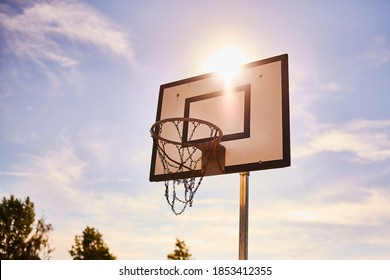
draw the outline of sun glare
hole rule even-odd
[[[220,49],[213,54],[207,62],[204,69],[208,72],[217,72],[225,81],[227,85],[230,85],[235,76],[239,73],[241,65],[248,61],[243,52],[236,48],[229,46],[227,46],[221,49]]]

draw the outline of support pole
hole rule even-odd
[[[241,172],[240,175],[240,206],[239,229],[239,260],[248,260],[248,203],[249,181],[249,172]]]

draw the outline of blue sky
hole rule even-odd
[[[44,216],[54,227],[50,242],[55,249],[52,259],[70,259],[68,252],[76,234],[80,234],[87,225],[97,228],[112,251],[120,259],[163,259],[173,250],[176,237],[184,239],[195,259],[236,259],[238,255],[238,220],[239,174],[204,178],[193,206],[180,216],[173,215],[165,201],[163,183],[148,182],[152,142],[148,130],[155,120],[159,85],[204,73],[204,65],[214,52],[227,45],[239,48],[252,61],[287,53],[289,58],[292,164],[290,168],[252,172],[250,178],[249,259],[390,259],[390,112],[388,108],[390,101],[390,5],[388,1],[49,1],[1,1],[0,11],[0,195],[5,196],[30,197],[35,204],[38,217]]]

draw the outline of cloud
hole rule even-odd
[[[108,126],[103,125],[95,126],[90,126],[80,133],[79,140],[82,148],[87,152],[91,159],[91,160],[97,167],[106,169],[113,166],[117,169],[119,165],[126,165],[127,169],[129,164],[133,165],[145,165],[148,163],[150,152],[150,147],[149,143],[142,143],[135,146],[131,144],[134,142],[134,135],[126,131],[123,131],[122,125],[115,124],[111,124]]]
[[[21,163],[17,164],[9,174],[13,174],[24,178],[23,185],[27,192],[33,192],[44,193],[53,195],[70,196],[77,195],[78,193],[77,187],[82,179],[86,168],[88,164],[80,159],[75,152],[73,147],[68,139],[63,134],[56,147],[46,149],[40,153],[22,155],[24,159]]]
[[[338,83],[334,82],[327,82],[322,85],[322,89],[327,91],[334,92],[340,91],[344,90],[342,86]]]
[[[380,66],[386,64],[390,62],[390,46],[385,36],[376,36],[370,48],[364,53],[363,57],[370,61],[374,66]]]
[[[323,152],[334,152],[338,153],[345,152],[353,154],[355,158],[372,162],[377,161],[390,160],[390,120],[379,120],[375,121],[365,120],[357,120],[344,124],[331,124],[323,127],[319,131],[308,134],[308,142],[294,149],[294,155],[298,157],[307,156]]]
[[[313,259],[336,259],[388,258],[388,251],[382,255],[378,254],[370,256],[368,252],[376,246],[381,247],[385,252],[389,243],[385,236],[388,231],[389,211],[387,211],[390,194],[388,188],[383,188],[368,181],[350,177],[343,180],[338,180],[318,186],[319,182],[314,182],[317,186],[314,192],[307,190],[297,198],[291,199],[282,196],[271,199],[264,199],[261,203],[251,204],[250,218],[251,240],[251,252],[261,258],[280,259],[284,258]],[[365,248],[361,250],[350,249],[358,246]],[[268,248],[262,248],[261,244],[269,244]]]
[[[130,62],[133,60],[133,53],[128,36],[98,11],[89,5],[70,0],[68,1],[42,1],[24,8],[21,13],[10,13],[9,7],[4,6],[0,6],[0,14],[1,24],[5,30],[6,41],[10,51],[19,56],[26,57],[38,63],[52,62],[62,67],[69,67],[77,64],[83,55],[87,55],[87,49],[80,53],[80,48],[76,48],[77,44],[96,48],[106,55],[112,55],[123,58]]]
[[[341,195],[339,190],[336,189],[320,191],[317,194],[317,198],[311,196],[310,201],[303,202],[285,201],[280,203],[281,207],[275,207],[268,212],[270,220],[286,221],[298,223],[321,223],[329,225],[336,224],[336,225],[363,226],[374,226],[381,225],[390,219],[387,209],[388,201],[390,197],[390,193],[386,190],[374,189],[369,189],[365,187],[352,187],[338,186],[339,188],[353,192],[360,191],[364,193],[364,197],[355,201],[348,201],[344,200],[338,201],[329,201],[329,195],[333,198]]]
[[[0,176],[4,176],[19,177],[23,177],[30,176],[33,174],[25,172],[20,172],[0,171]]]

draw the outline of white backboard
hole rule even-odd
[[[225,174],[285,167],[290,166],[289,92],[288,71],[288,56],[285,54],[274,57],[250,63],[243,65],[241,71],[228,87],[223,79],[217,73],[210,73],[166,84],[161,85],[157,110],[156,121],[177,117],[187,117],[201,119],[213,123],[223,130],[223,136],[221,144],[226,148],[225,163]],[[159,181],[175,179],[171,174],[165,174],[161,163],[157,155],[156,146],[153,144],[150,174],[150,181]],[[165,138],[177,139],[177,132],[172,131],[172,135],[164,134]]]

